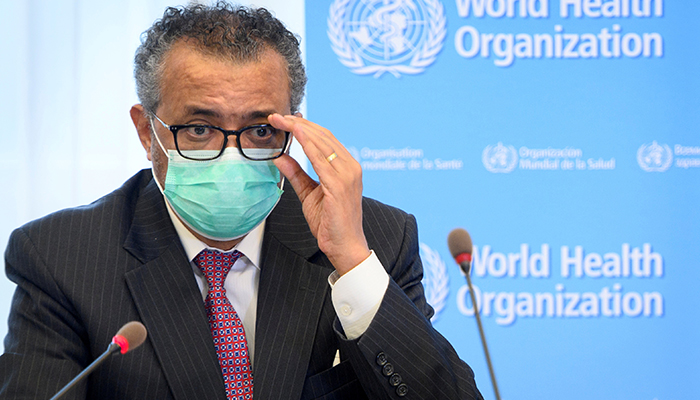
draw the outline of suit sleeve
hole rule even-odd
[[[341,339],[341,354],[349,359],[362,386],[370,399],[483,399],[476,386],[473,371],[459,356],[447,340],[433,328],[429,320],[433,313],[432,307],[426,302],[421,281],[423,272],[419,254],[416,222],[412,216],[406,214],[402,241],[394,260],[381,260],[391,277],[387,290],[378,311],[366,332],[356,340],[346,340],[336,319],[336,330]]]
[[[4,342],[5,352],[0,358],[0,399],[27,399],[48,398],[52,396],[80,372],[87,362],[89,355],[84,344],[84,334],[74,311],[47,269],[45,259],[39,252],[30,238],[22,229],[18,229],[11,235],[5,255],[6,272],[9,279],[18,285],[13,297],[9,319],[9,330]],[[72,388],[65,398],[70,399],[85,398],[85,384]]]

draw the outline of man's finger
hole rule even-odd
[[[327,158],[336,151],[328,142],[335,141],[337,149],[341,150],[345,150],[333,137],[331,141],[324,133],[324,129],[310,122],[298,117],[288,116],[282,116],[278,114],[272,114],[268,119],[271,124],[277,128],[289,131],[293,133],[294,137],[301,146],[303,150],[313,167],[320,177],[333,170]]]
[[[312,122],[298,116],[289,115],[285,116],[278,114],[273,114],[268,117],[268,121],[276,128],[292,132],[301,144],[308,143],[312,143],[317,147],[323,151],[340,146],[340,144],[330,131]]]
[[[295,159],[285,153],[284,155],[272,161],[275,165],[289,182],[299,198],[303,202],[307,195],[313,191],[318,185],[301,167]]]

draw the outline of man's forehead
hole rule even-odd
[[[238,117],[248,120],[262,119],[275,112],[288,112],[290,98],[289,79],[284,58],[274,50],[267,50],[261,56],[246,62],[234,61],[202,52],[196,44],[184,41],[176,43],[169,51],[163,63],[159,82],[161,98],[160,104],[167,107],[172,106],[178,108],[178,114],[206,116],[226,119],[233,110]],[[280,110],[282,100],[285,106]],[[235,97],[242,95],[251,97]]]
[[[160,81],[161,91],[166,84],[178,85],[191,78],[207,78],[215,72],[220,73],[219,78],[235,78],[240,69],[255,65],[254,70],[261,75],[273,74],[275,79],[282,79],[288,83],[289,79],[287,65],[283,56],[273,49],[266,49],[257,56],[253,58],[242,60],[202,51],[200,47],[188,42],[179,42],[172,46],[164,58],[160,71]]]

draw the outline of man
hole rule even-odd
[[[88,206],[61,211],[28,224],[12,233],[6,253],[7,274],[18,286],[13,301],[5,350],[0,360],[0,398],[49,398],[107,348],[113,334],[127,321],[141,320],[149,332],[145,344],[131,353],[109,359],[83,383],[67,394],[73,398],[126,399],[285,399],[480,398],[471,370],[429,322],[432,312],[423,295],[415,218],[398,210],[362,197],[361,167],[329,131],[305,119],[297,112],[306,80],[296,38],[264,9],[233,8],[222,3],[212,7],[198,5],[167,9],[162,20],[149,29],[137,53],[135,72],[140,103],[131,109],[131,117],[153,168],[139,172],[119,189]],[[315,183],[286,152],[292,138],[299,142],[320,180]]]

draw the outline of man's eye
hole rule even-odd
[[[273,128],[269,127],[259,127],[255,129],[254,132],[257,137],[264,137],[269,135],[272,134],[273,130]]]
[[[189,126],[184,129],[185,133],[193,137],[203,137],[211,135],[214,131],[210,128],[205,126]]]

